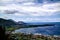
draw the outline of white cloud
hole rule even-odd
[[[0,0],[0,4],[4,5],[12,3],[14,0]]]
[[[6,4],[17,3],[23,3],[30,2],[34,2],[36,0],[0,0],[0,3],[6,5]]]
[[[15,0],[18,2],[26,2],[19,5],[17,4],[12,3],[14,4],[4,5],[6,6],[0,6],[0,10],[1,12],[0,13],[8,13],[4,10],[9,10],[7,11],[11,12],[11,15],[14,10],[19,11],[15,13],[13,13],[13,15],[18,16],[22,16],[23,17],[29,15],[27,16],[29,17],[30,16],[34,18],[27,18],[26,19],[26,20],[35,21],[33,20],[38,21],[36,20],[40,21],[38,20],[45,21],[43,20],[48,21],[53,21],[51,20],[56,21],[56,20],[60,21],[60,19],[54,19],[48,18],[42,19],[44,18],[36,18],[33,17],[39,16],[44,16],[42,17],[48,16],[46,17],[54,15],[56,12],[60,11],[60,3],[53,3],[49,4],[51,3],[46,4],[48,3],[40,5],[38,4],[37,6],[34,2],[34,0],[30,0],[30,3],[29,0],[24,0],[26,1],[22,0],[21,1],[19,0]],[[2,1],[7,2],[13,1],[11,0],[4,0],[6,1],[2,0]],[[23,18],[21,19],[24,20]],[[58,13],[57,12],[57,14],[58,14]]]
[[[21,16],[24,17],[22,16],[27,16],[27,15],[20,13],[16,13],[13,15],[17,16]]]
[[[60,18],[28,18],[24,19],[21,19],[21,20],[29,22],[60,22]],[[20,20],[20,19],[19,18],[19,20]]]
[[[33,2],[35,0],[14,0],[17,2]]]
[[[0,0],[0,1],[4,2],[8,2],[13,0]]]
[[[31,6],[31,5],[35,5],[36,4],[32,2],[28,2],[26,3],[22,3],[22,5]]]
[[[16,11],[27,13],[34,16],[36,15],[37,16],[41,15],[39,16],[47,16],[45,15],[49,16],[54,14],[55,12],[60,11],[59,7],[58,9],[60,3],[54,3],[52,4],[44,4],[41,6],[42,5],[38,6],[32,6],[20,5],[13,4],[5,6],[0,6],[0,10],[3,10],[1,11],[6,10],[13,10],[11,11],[16,10],[18,10]]]

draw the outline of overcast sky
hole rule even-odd
[[[60,22],[60,1],[58,0],[0,0],[0,18],[8,19],[12,19],[16,21],[20,21],[29,22],[58,22],[56,21]]]

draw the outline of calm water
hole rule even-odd
[[[22,28],[14,31],[17,32],[15,33],[19,32],[28,34],[29,33],[35,34],[36,33],[47,35],[60,35],[60,23],[55,23],[54,22],[55,26],[52,26],[40,27],[28,28]]]

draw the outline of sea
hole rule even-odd
[[[35,23],[28,23],[28,25],[31,24],[29,25],[34,24],[34,25],[37,24],[35,25],[40,24],[55,24],[54,26],[50,26],[40,27],[42,26],[37,27],[27,28],[23,28],[16,30],[15,29],[15,33],[19,33],[19,32],[27,34],[37,34],[35,33],[46,35],[60,35],[60,22],[37,22]]]

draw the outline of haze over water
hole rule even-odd
[[[51,35],[60,35],[60,22],[56,22],[58,23],[55,23],[55,26],[51,26],[39,27],[27,28],[22,28],[14,31],[17,33],[19,32],[28,34],[32,33],[33,34],[38,33],[38,34]],[[52,21],[52,23],[53,23],[53,22]]]

